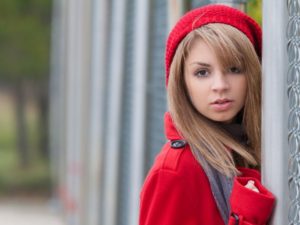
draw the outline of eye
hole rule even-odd
[[[229,68],[229,73],[238,74],[239,74],[241,73],[241,69],[237,67],[234,66]]]
[[[201,70],[197,70],[195,73],[195,76],[200,77],[205,77],[209,75],[209,71],[206,69],[199,69]]]

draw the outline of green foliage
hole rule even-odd
[[[251,16],[254,19],[261,25],[262,25],[262,0],[248,0],[247,5],[247,14]]]
[[[1,0],[0,5],[0,80],[9,81],[16,81],[16,79],[40,79],[45,78],[49,70],[49,57],[50,35],[51,0]]]
[[[13,119],[13,114],[10,110],[2,109],[1,108],[0,127],[1,127],[0,132],[0,150],[1,152],[6,151],[17,148],[16,147],[16,140],[15,129],[16,127],[14,123],[15,122]],[[3,103],[4,102],[0,103],[3,104]]]
[[[29,194],[35,193],[46,194],[50,193],[50,186],[51,188],[50,179],[49,167],[48,163],[40,159],[35,159],[33,163],[25,170],[18,166],[16,151],[5,151],[0,153],[0,195],[18,194],[31,193]]]
[[[49,165],[49,161],[42,157],[41,153],[38,149],[38,120],[36,106],[31,103],[26,105],[29,146],[30,152],[30,163],[27,169],[22,168],[19,163],[19,157],[16,146],[16,129],[14,116],[13,98],[9,98],[3,97],[0,92],[1,112],[0,121],[0,195],[21,194],[46,194],[50,193],[51,181]]]

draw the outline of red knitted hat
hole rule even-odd
[[[206,5],[206,6],[192,10],[187,13],[179,20],[171,31],[167,40],[166,52],[165,56],[166,76],[166,86],[168,83],[170,68],[170,66],[174,56],[177,48],[182,39],[189,33],[194,30],[204,25],[211,23],[221,23],[230,25],[236,28],[245,34],[249,39],[252,43],[254,47],[259,58],[261,58],[261,52],[262,34],[260,26],[250,17],[244,13],[234,8],[222,5]]]

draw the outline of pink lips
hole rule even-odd
[[[212,108],[217,111],[225,111],[229,109],[229,107],[230,109],[233,103],[233,100],[227,99],[217,99],[217,100],[211,103]]]

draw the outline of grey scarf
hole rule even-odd
[[[196,154],[198,159],[208,178],[214,199],[216,203],[222,218],[225,224],[227,224],[229,217],[230,210],[229,199],[232,190],[233,178],[228,177],[222,174],[211,166],[202,156],[199,151],[192,148],[194,153],[195,154]]]
[[[227,224],[229,219],[230,209],[229,199],[231,194],[233,182],[233,177],[228,177],[222,174],[210,165],[203,157],[198,150],[191,146],[193,153],[199,161],[206,174],[208,178],[214,199],[217,205],[218,209],[225,224]],[[245,143],[246,140],[244,132],[240,124],[231,124],[229,125],[222,125],[223,129],[230,134],[239,141]]]

